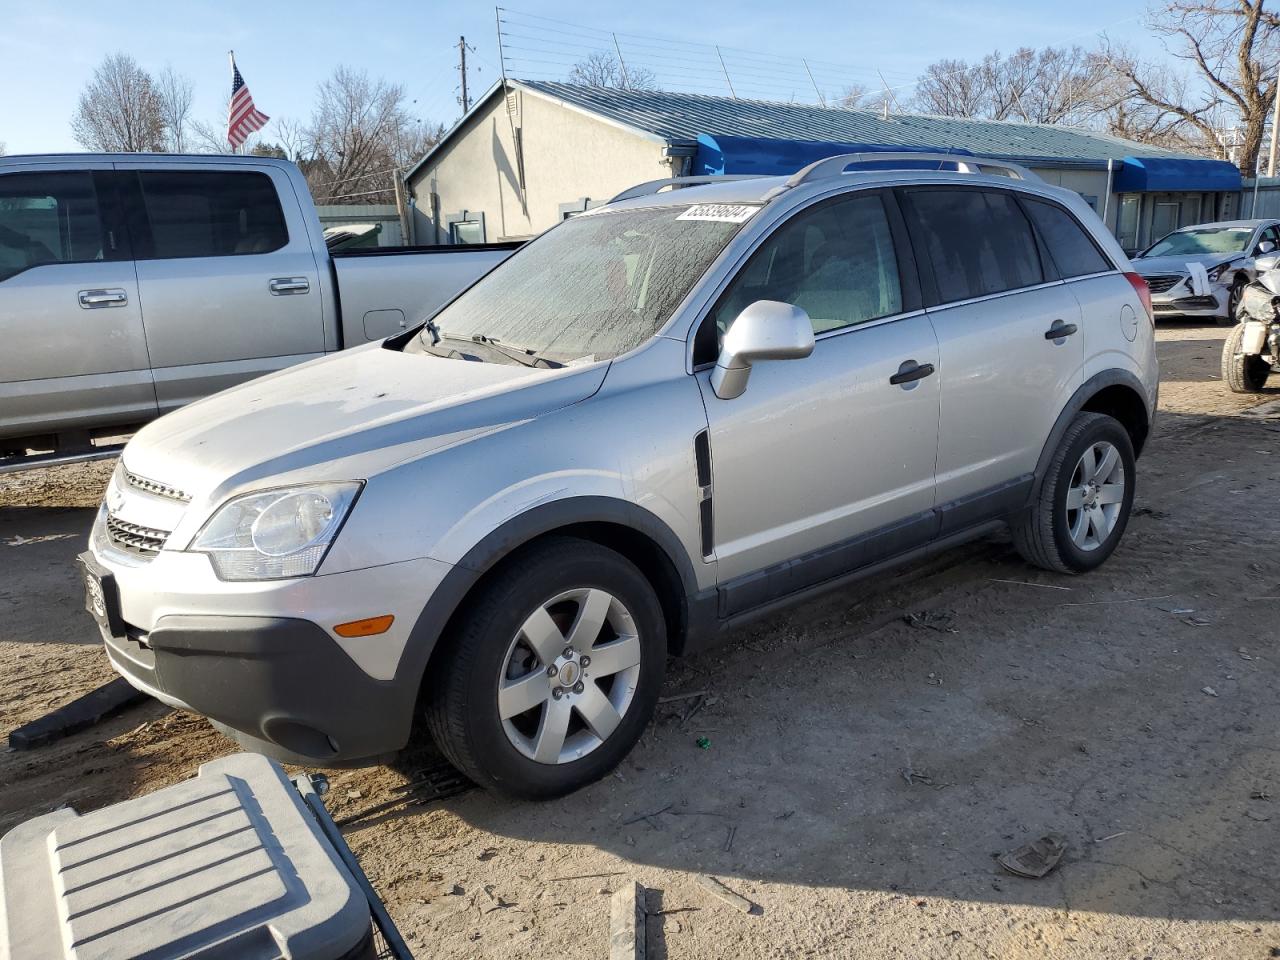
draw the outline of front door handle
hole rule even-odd
[[[309,281],[304,277],[289,277],[285,278],[275,278],[270,281],[269,288],[272,295],[292,295],[308,293],[310,288]]]
[[[1060,341],[1077,332],[1078,328],[1076,324],[1072,323],[1065,323],[1060,320],[1055,320],[1049,329],[1045,332],[1044,336],[1045,340]]]
[[[124,306],[128,303],[127,293],[122,289],[94,289],[78,291],[78,302],[82,308],[89,309]]]
[[[906,360],[900,366],[898,372],[890,377],[889,382],[893,385],[899,385],[911,383],[932,375],[936,371],[933,363],[918,364],[913,360]]]

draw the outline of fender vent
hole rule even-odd
[[[701,552],[704,559],[712,558],[714,550],[714,542],[711,457],[708,430],[703,430],[695,436],[694,447],[697,481],[699,489],[700,535]]]

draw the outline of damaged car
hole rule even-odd
[[[1136,271],[1145,278],[1151,292],[1153,308],[1157,316],[1179,316],[1211,318],[1221,324],[1233,324],[1241,293],[1246,285],[1255,278],[1250,259],[1276,250],[1280,245],[1280,220],[1256,219],[1187,226],[1164,236],[1131,260]]]

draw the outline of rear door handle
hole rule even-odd
[[[1063,340],[1067,337],[1077,332],[1078,328],[1076,324],[1072,323],[1065,323],[1060,320],[1055,320],[1049,329],[1045,332],[1044,337],[1047,340],[1056,341]]]
[[[290,277],[286,278],[275,278],[270,281],[269,288],[272,295],[292,295],[308,293],[310,288],[309,281],[304,277]]]
[[[124,306],[128,303],[128,298],[124,289],[93,289],[78,291],[78,301],[82,308],[89,309]]]
[[[891,376],[889,380],[890,384],[895,385],[907,384],[928,377],[936,371],[933,363],[918,364],[913,360],[906,360],[900,366],[898,372]]]

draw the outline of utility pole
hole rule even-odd
[[[464,115],[469,109],[469,101],[467,85],[466,56],[467,48],[465,36],[460,36],[458,47],[460,57],[459,61],[460,85],[461,95],[460,100]]]
[[[1280,124],[1280,69],[1278,69],[1275,87],[1276,92],[1275,101],[1275,108],[1273,116],[1268,168],[1268,177],[1276,177],[1277,147],[1277,129]]]

